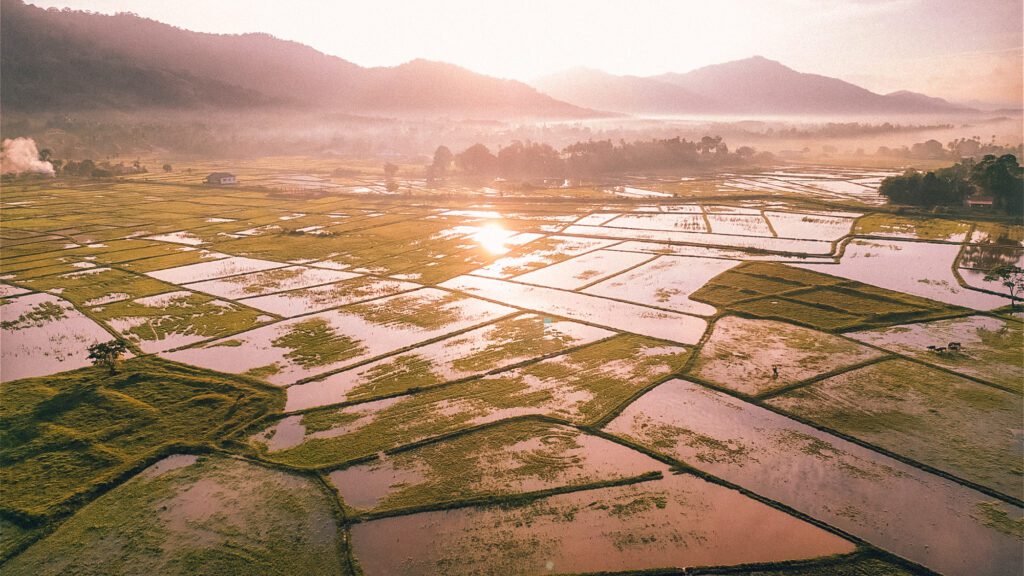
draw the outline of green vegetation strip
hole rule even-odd
[[[746,262],[719,275],[693,294],[691,298],[746,317],[777,319],[820,330],[833,332],[863,329],[963,315],[970,313],[964,309],[852,281],[776,263]]]
[[[182,446],[213,448],[219,440],[265,415],[283,408],[283,392],[266,386],[144,356],[125,362],[117,375],[110,376],[104,368],[88,368],[61,374],[59,378],[43,377],[3,383],[0,389],[0,475],[5,490],[0,517],[25,529],[42,528],[76,509],[94,496],[120,482],[143,466]]]

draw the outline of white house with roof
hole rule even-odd
[[[236,184],[237,180],[236,176],[230,173],[224,172],[215,172],[208,175],[205,180],[205,184],[220,185]]]

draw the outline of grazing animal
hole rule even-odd
[[[950,342],[948,345],[949,350],[961,350],[962,348],[961,343],[959,342]]]

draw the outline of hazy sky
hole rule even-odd
[[[264,32],[301,42],[364,66],[388,66],[419,58],[451,62],[482,73],[525,80],[574,66],[586,66],[621,74],[648,75],[689,69],[758,54],[784,63],[798,70],[839,77],[879,92],[908,89],[957,100],[977,99],[1007,103],[1022,101],[1022,0],[526,0],[495,2],[475,0],[361,0],[357,2],[318,0],[27,0],[42,7],[68,7],[104,12],[128,11],[191,30],[222,33]]]

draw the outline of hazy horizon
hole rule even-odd
[[[504,3],[481,11],[465,0],[435,5],[405,4],[391,0],[357,7],[305,0],[282,10],[277,2],[228,0],[214,4],[187,0],[170,5],[149,0],[42,0],[29,2],[45,8],[68,8],[106,13],[129,12],[192,31],[227,34],[261,32],[301,43],[363,66],[393,66],[418,58],[448,62],[488,75],[526,81],[574,67],[594,68],[615,74],[647,76],[668,72],[684,72],[704,66],[760,55],[801,71],[837,77],[879,93],[910,90],[963,103],[1003,106],[1020,105],[1022,88],[1022,4],[993,0],[966,4],[952,1],[894,0],[824,1],[792,0],[766,5],[739,0],[698,7],[660,1],[594,5],[573,1],[543,6],[542,18],[532,2]]]

